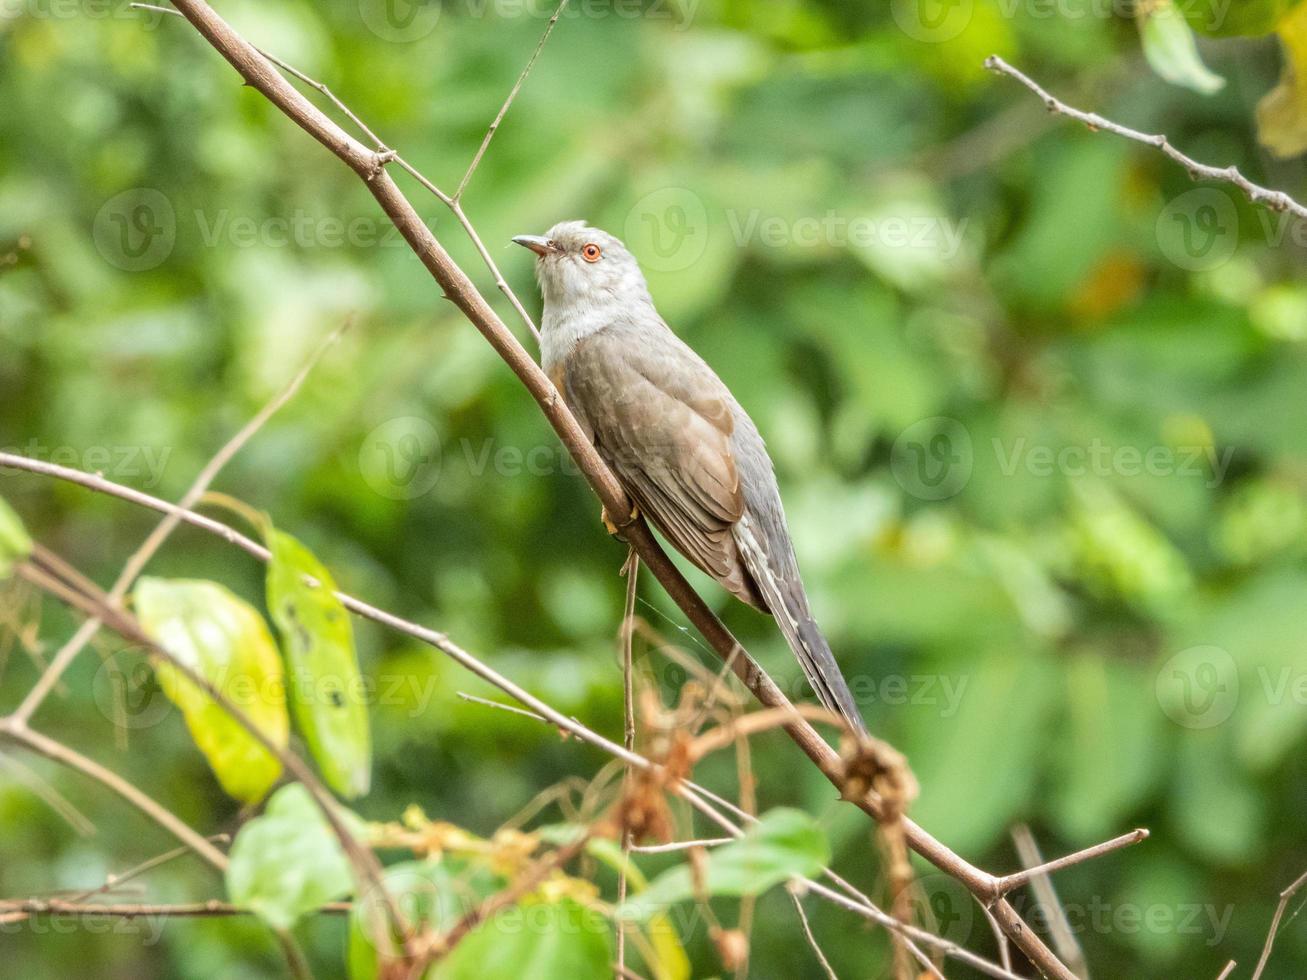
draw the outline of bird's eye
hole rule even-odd
[[[602,252],[599,246],[594,243],[587,243],[580,252],[584,260],[591,263],[597,262],[602,257]]]

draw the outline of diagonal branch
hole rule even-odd
[[[382,880],[380,864],[372,851],[359,843],[341,818],[335,800],[308,766],[293,752],[276,744],[247,714],[207,679],[152,639],[132,615],[106,602],[104,595],[85,595],[43,570],[39,565],[43,550],[38,546],[31,561],[18,566],[15,573],[89,617],[97,618],[119,635],[168,663],[211,698],[258,743],[278,760],[292,777],[304,785],[339,842],[353,870],[359,886],[373,889],[380,899],[389,922],[401,937],[401,944],[407,951],[411,943],[405,919]],[[167,812],[138,790],[125,783],[114,788],[161,823]],[[30,745],[32,734],[21,721],[0,718],[0,733]],[[188,843],[202,840],[202,846],[213,850],[206,840],[186,826],[184,838],[175,825],[163,824]]]
[[[1184,168],[1193,180],[1208,180],[1231,184],[1243,192],[1250,201],[1274,211],[1291,213],[1300,219],[1307,219],[1307,208],[1285,193],[1255,184],[1242,175],[1234,165],[1222,168],[1214,167],[1197,161],[1175,148],[1164,134],[1147,134],[1107,119],[1095,113],[1088,113],[1067,105],[1053,96],[1031,78],[996,55],[990,55],[983,65],[992,72],[1012,78],[1027,88],[1043,102],[1049,111],[1079,121],[1094,131],[1104,131],[1157,149]]]
[[[74,770],[102,785],[136,808],[154,822],[166,830],[220,872],[226,872],[227,858],[208,839],[191,828],[170,811],[117,774],[59,742],[31,729],[12,718],[0,719],[0,738],[6,738],[56,762]]]
[[[289,383],[228,441],[202,469],[179,503],[179,509],[188,510],[198,502],[224,467],[285,404],[293,398],[327,349],[334,344],[349,325],[348,321],[328,336]],[[57,654],[12,715],[18,723],[27,723],[77,656],[99,631],[101,620],[93,617],[86,620]],[[131,556],[105,599],[111,605],[119,605],[139,575],[181,522],[177,514],[169,512]]]
[[[612,741],[557,710],[468,653],[445,634],[408,621],[343,593],[336,595],[351,612],[438,649],[466,669],[525,705],[524,709],[469,695],[461,695],[465,700],[525,716],[564,731],[632,766],[645,770],[658,770],[657,763]],[[263,546],[218,521],[109,481],[98,474],[84,473],[40,460],[0,452],[0,468],[19,469],[56,478],[160,512],[177,514],[185,523],[201,528],[266,563],[271,557]],[[826,900],[928,946],[1000,980],[1022,980],[1012,973],[943,938],[901,922],[876,907],[869,899],[829,868],[822,873],[842,890],[837,891],[805,878],[801,885]],[[754,823],[756,818],[721,796],[692,781],[670,782],[668,790],[684,799],[734,838],[743,832],[740,825],[719,811],[717,805],[744,823]]]

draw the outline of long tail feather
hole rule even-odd
[[[750,517],[747,513],[734,527],[734,536],[750,572],[788,644],[798,660],[814,691],[824,706],[840,715],[856,732],[867,733],[867,727],[828,643],[811,614],[804,589],[793,560],[786,563],[792,567],[779,573],[756,534]]]

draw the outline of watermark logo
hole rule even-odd
[[[1164,713],[1176,724],[1192,729],[1207,729],[1221,724],[1230,718],[1239,700],[1239,677],[1236,663],[1228,652],[1217,646],[1195,646],[1179,652],[1167,660],[1158,671],[1155,681],[1155,695]]]
[[[929,43],[942,43],[958,37],[969,25],[972,19],[974,0],[892,0],[891,11],[894,21],[905,34],[916,40]]]
[[[643,266],[660,272],[675,272],[688,268],[701,258],[707,246],[709,226],[707,210],[702,200],[693,191],[678,187],[669,187],[656,190],[640,198],[629,212],[624,224],[624,241],[644,259]]]
[[[97,707],[105,718],[120,728],[134,730],[151,728],[163,721],[173,710],[173,706],[159,685],[154,671],[146,659],[138,654],[127,651],[118,651],[104,659],[93,680],[92,693]]]
[[[176,240],[177,225],[175,211],[171,202],[164,194],[154,188],[134,188],[119,193],[105,202],[96,214],[93,224],[93,240],[102,257],[113,266],[128,272],[148,271],[160,265],[172,253]]]
[[[1232,257],[1238,244],[1239,232],[1238,212],[1229,194],[1217,188],[1204,187],[1190,190],[1172,199],[1160,212],[1156,224],[1156,236],[1162,252],[1173,264],[1187,271],[1206,271],[1219,267]]]
[[[897,482],[909,494],[922,500],[937,501],[947,499],[959,493],[971,478],[974,462],[974,453],[970,433],[958,420],[942,416],[920,420],[904,430],[896,440],[891,451],[891,470]]]
[[[418,417],[406,416],[391,419],[373,429],[364,439],[358,454],[360,472],[368,486],[380,495],[392,500],[412,500],[427,494],[439,480],[442,464],[441,442],[435,428],[428,420]]]
[[[440,18],[442,7],[441,0],[359,0],[359,13],[366,27],[383,40],[400,43],[410,43],[423,39],[433,32]]]

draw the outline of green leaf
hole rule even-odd
[[[644,925],[653,959],[645,961],[655,980],[687,980],[691,976],[689,960],[671,917],[655,912]],[[648,880],[642,871],[616,841],[602,837],[590,837],[585,846],[586,853],[618,873],[625,871],[629,888],[635,894],[648,887]],[[565,846],[586,830],[583,826],[565,823],[541,826],[533,832],[547,842],[559,846]]]
[[[193,580],[169,580],[142,577],[134,589],[134,605],[146,633],[182,663],[206,679],[254,722],[276,746],[287,745],[289,724],[285,702],[285,679],[281,660],[267,626],[258,611],[217,583]],[[258,802],[278,779],[282,768],[278,760],[204,691],[167,662],[155,662],[155,672],[163,692],[181,710],[191,734],[226,792],[244,802]]]
[[[1280,159],[1285,159],[1307,152],[1307,5],[1299,5],[1278,24],[1278,31],[1282,45],[1284,62],[1280,82],[1257,104],[1258,141]]]
[[[249,907],[272,927],[289,929],[304,913],[349,894],[353,884],[350,864],[326,819],[303,784],[293,783],[278,790],[271,798],[264,813],[243,825],[232,844],[226,880],[230,901]],[[364,834],[364,824],[355,814],[343,809],[338,812],[348,828],[357,835]]]
[[[504,910],[469,933],[455,948],[449,956],[428,973],[429,980],[603,980],[612,976],[611,926],[603,914],[569,899],[546,903],[524,902]]]
[[[307,548],[289,534],[269,528],[267,542],[272,554],[267,577],[267,605],[280,633],[290,676],[290,691],[296,721],[326,782],[346,799],[361,796],[369,790],[371,769],[371,747],[365,690],[359,670],[352,628],[347,611],[335,596],[336,586],[329,572]]]
[[[438,861],[407,861],[388,867],[384,874],[384,886],[409,924],[439,932],[448,929],[485,899],[506,884],[502,877],[492,874],[488,870],[445,857]],[[386,922],[381,904],[366,897],[354,905],[350,918],[348,957],[348,969],[350,980],[375,980],[378,974],[378,960],[376,946],[372,937],[379,922]]]
[[[816,874],[830,859],[830,848],[825,833],[809,815],[798,810],[778,808],[768,812],[738,840],[709,852],[705,886],[710,895],[756,895],[794,876]],[[689,864],[681,864],[658,876],[649,887],[627,901],[618,911],[619,916],[634,919],[646,919],[670,905],[694,897],[694,888]]]
[[[4,499],[0,497],[0,581],[8,577],[15,565],[25,560],[31,552],[32,542],[23,525],[21,520]]]
[[[1185,18],[1169,0],[1139,8],[1138,23],[1145,57],[1156,74],[1169,83],[1189,88],[1202,94],[1212,94],[1224,87],[1225,80],[1208,69],[1204,64],[1198,51],[1193,32]]]

